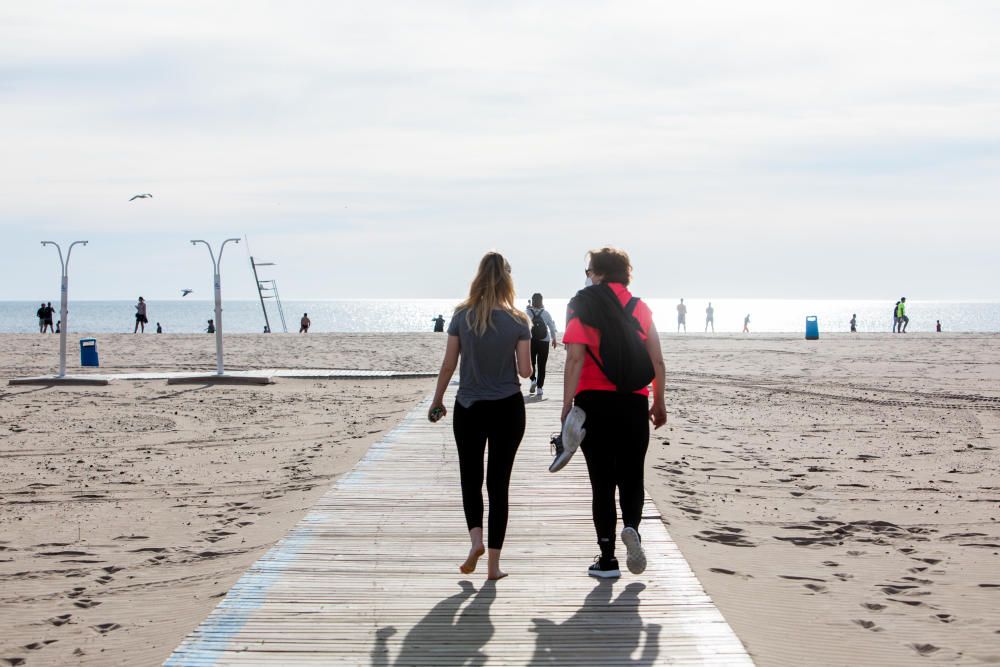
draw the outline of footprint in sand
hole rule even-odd
[[[874,632],[879,632],[884,629],[880,627],[874,622],[860,619],[852,620],[853,623],[858,625],[866,629],[870,630]]]
[[[937,614],[931,617],[943,623],[951,623],[958,619],[951,615],[951,614],[944,613],[940,614]]]
[[[862,603],[861,606],[866,609],[873,611],[880,611],[886,608],[886,605],[875,603]]]
[[[25,664],[25,659],[20,657],[15,656],[11,657],[3,658],[3,660],[7,665],[16,666]]]
[[[74,602],[75,607],[86,609],[98,606],[98,605],[103,604],[99,601],[87,599]]]
[[[70,622],[72,615],[70,614],[65,614],[49,618],[46,622],[54,626],[58,627]]]
[[[116,623],[104,623],[100,624],[89,627],[102,635],[120,628],[121,626]]]
[[[28,644],[21,647],[27,650],[39,650],[49,645],[57,642],[58,640],[49,639],[39,642],[33,642]]]
[[[941,648],[928,643],[926,644],[917,643],[912,644],[907,645],[913,649],[919,654],[923,656],[927,656],[937,652]]]

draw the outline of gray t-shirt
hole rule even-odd
[[[498,309],[493,311],[493,325],[481,337],[472,331],[466,321],[466,309],[460,309],[454,314],[448,328],[448,334],[460,337],[460,372],[457,399],[462,406],[467,408],[477,401],[505,399],[521,391],[516,367],[515,352],[518,341],[531,339],[528,323]]]

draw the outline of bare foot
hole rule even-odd
[[[466,574],[470,574],[475,571],[479,558],[485,554],[485,547],[480,543],[478,546],[473,546],[470,550],[469,554],[466,560],[459,568],[461,573]]]
[[[508,573],[498,570],[495,572],[491,572],[488,576],[488,580],[495,581],[507,577]]]

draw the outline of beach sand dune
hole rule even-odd
[[[808,343],[799,336],[665,335],[670,421],[651,441],[645,482],[677,543],[729,622],[760,665],[907,665],[925,661],[988,665],[1000,657],[1000,335],[829,335]],[[0,400],[0,660],[26,659],[32,664],[157,664],[203,618],[248,565],[288,530],[340,473],[350,468],[367,447],[433,388],[430,380],[282,381],[268,387],[168,387],[161,381],[121,382],[99,388],[3,387]],[[431,334],[379,335],[233,336],[226,339],[227,367],[357,368],[436,371],[445,337]],[[99,336],[103,371],[212,370],[215,346],[210,336]],[[7,335],[0,367],[8,376],[52,372],[57,337]],[[558,400],[562,350],[552,355],[547,400]],[[581,573],[591,554],[581,554]]]

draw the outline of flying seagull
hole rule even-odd
[[[141,198],[151,198],[154,196],[150,193],[142,193],[144,194],[139,194],[135,195],[129,200],[130,202],[136,199]]]
[[[191,289],[182,289],[182,297],[184,297],[193,292],[193,290]]]

